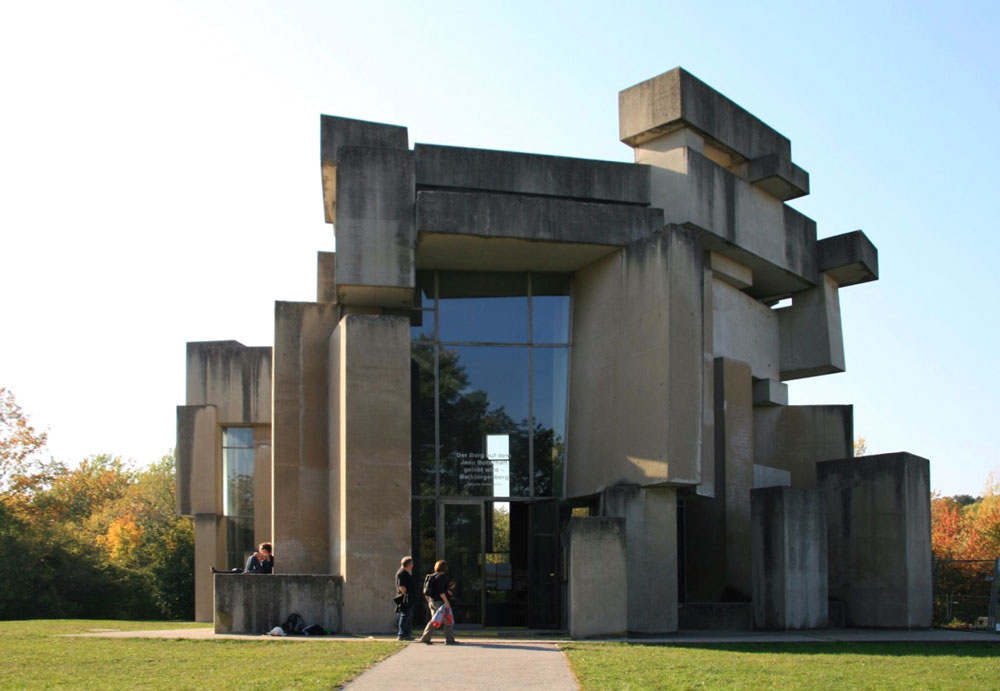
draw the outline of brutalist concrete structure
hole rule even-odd
[[[402,555],[413,554],[418,576],[443,557],[453,565],[457,625],[560,627],[585,635],[676,631],[680,615],[714,621],[713,608],[774,628],[824,627],[827,596],[856,626],[930,625],[929,494],[925,459],[867,465],[852,458],[852,407],[788,405],[787,381],[845,370],[838,290],[878,279],[877,250],[860,230],[818,240],[816,223],[785,203],[809,192],[809,175],[792,161],[790,140],[679,67],[619,93],[620,139],[635,151],[635,164],[420,144],[410,147],[406,128],[326,116],[321,119],[321,177],[325,217],[336,235],[336,252],[318,254],[316,302],[276,303],[274,346],[253,349],[234,342],[189,343],[187,401],[178,410],[178,511],[196,517],[196,618],[207,621],[217,612],[209,566],[238,566],[257,541],[274,541],[278,575],[332,576],[341,585],[337,626],[348,632],[391,631],[392,576]],[[602,597],[592,597],[600,581],[616,584]]]

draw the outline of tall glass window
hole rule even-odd
[[[567,389],[570,348],[570,276],[562,274],[439,271],[418,273],[416,297],[411,322],[412,354],[412,442],[413,494],[419,496],[511,497],[516,498],[562,496],[565,455]]]
[[[227,567],[243,567],[245,556],[254,549],[253,520],[254,488],[253,482],[254,462],[253,429],[249,427],[224,427],[223,432],[223,509],[226,522],[227,550]]]

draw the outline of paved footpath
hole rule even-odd
[[[448,646],[442,641],[436,641],[430,646],[416,642],[368,670],[344,687],[352,691],[396,690],[402,687],[420,689],[446,688],[451,689],[503,690],[514,689],[545,689],[553,691],[574,691],[579,688],[564,655],[554,644],[534,641],[502,641],[466,639],[458,645]]]

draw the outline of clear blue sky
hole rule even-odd
[[[791,138],[795,162],[810,172],[813,194],[792,204],[818,222],[820,238],[862,228],[879,248],[881,279],[840,293],[848,372],[790,384],[791,403],[854,403],[856,435],[867,437],[870,452],[907,450],[932,460],[932,485],[946,494],[979,493],[989,472],[998,467],[997,285],[1000,91],[997,86],[1000,4],[985,2],[506,2],[505,3],[143,1],[3,3],[0,13],[0,292],[0,384],[11,388],[38,425],[50,428],[50,452],[67,461],[102,451],[151,462],[174,445],[174,406],[184,402],[184,342],[235,338],[248,345],[271,344],[274,300],[313,300],[315,251],[333,249],[332,231],[323,222],[319,166],[320,112],[405,125],[414,141],[629,161],[632,151],[617,140],[617,91],[680,64]]]

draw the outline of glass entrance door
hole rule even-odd
[[[443,540],[443,555],[449,566],[449,581],[454,583],[451,597],[456,624],[482,624],[483,617],[483,502],[458,502],[442,501],[439,505],[438,534]]]

